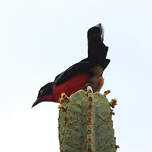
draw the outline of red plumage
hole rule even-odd
[[[52,93],[53,101],[54,101],[58,102],[61,95],[61,93],[64,93],[62,92],[66,93],[67,96],[69,96],[78,90],[83,89],[85,89],[87,83],[89,79],[89,75],[86,73],[80,73],[82,74],[78,74],[74,76],[68,80],[61,84],[57,86],[55,85],[53,85],[53,89]]]

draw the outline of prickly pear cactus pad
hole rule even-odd
[[[111,109],[111,105],[114,105],[114,101],[108,102],[107,98],[105,96],[98,93],[93,93],[90,88],[87,92],[83,90],[80,90],[72,95],[69,98],[64,94],[61,95],[59,109],[59,117],[58,121],[59,125],[59,136],[60,148],[60,152],[115,152],[117,147],[114,135],[113,123],[111,118],[113,113]]]

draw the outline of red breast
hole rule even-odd
[[[85,89],[87,83],[89,79],[89,74],[85,73],[80,73],[82,74],[77,74],[77,75],[71,78],[65,82],[57,86],[55,84],[53,87],[53,100],[57,102],[60,102],[58,101],[61,95],[61,93],[64,93],[62,92],[66,93],[67,96],[69,96],[75,92],[81,89]]]

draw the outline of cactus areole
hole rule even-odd
[[[111,111],[111,107],[106,97],[97,92],[95,93],[89,90],[87,92],[83,90],[79,90],[68,98],[65,94],[63,94],[60,100],[61,104],[59,106],[59,118],[58,120],[59,126],[58,128],[59,132],[60,152],[115,152],[117,148],[116,142],[116,138],[114,136],[114,132]]]

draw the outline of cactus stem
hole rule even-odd
[[[58,109],[61,109],[62,107],[62,105],[60,103],[58,106]]]
[[[87,141],[88,144],[92,143],[91,142],[91,138],[88,138]]]
[[[92,109],[92,105],[88,105],[88,110],[91,110]]]
[[[89,97],[89,101],[92,102],[92,97]]]
[[[101,94],[93,93],[89,93],[91,92],[91,87],[87,89],[90,90],[90,92],[82,90],[79,91],[70,96],[69,99],[69,103],[66,96],[64,93],[61,96],[61,102],[59,106],[59,127],[58,125],[59,132],[60,152],[71,152],[75,151],[84,152],[97,152],[101,151],[116,152],[117,148],[119,148],[120,147],[116,145],[116,140],[114,136],[114,134],[112,116],[110,115],[114,114],[113,109],[110,105],[108,99]]]
[[[110,112],[110,115],[115,115],[115,113],[114,112]]]
[[[92,133],[90,129],[89,131],[88,129],[87,134],[91,134]]]
[[[108,90],[104,92],[103,96],[107,97],[105,96],[107,95],[112,91]]]
[[[91,120],[89,118],[87,121],[87,125],[91,125]]]
[[[88,118],[91,118],[91,112],[88,112]]]
[[[63,111],[61,112],[66,112],[67,109],[60,104],[61,105],[58,105],[59,110]]]
[[[113,109],[110,109],[110,113],[111,115],[115,115],[115,112],[114,114]]]
[[[91,149],[87,149],[89,150],[86,152],[92,152]]]

